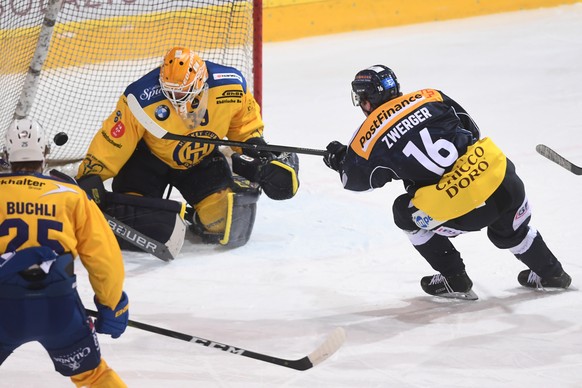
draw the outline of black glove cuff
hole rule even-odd
[[[102,209],[104,209],[106,205],[106,191],[104,187],[103,182],[98,175],[90,174],[92,175],[85,175],[77,179],[77,183],[98,206]]]
[[[253,182],[259,182],[259,172],[261,164],[262,164],[259,158],[254,158],[250,156],[246,155],[241,155],[237,153],[233,153],[231,157],[232,161],[232,169],[234,173],[239,175]]]

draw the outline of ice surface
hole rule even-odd
[[[424,295],[419,285],[420,278],[433,272],[392,222],[391,201],[404,190],[399,182],[367,194],[343,191],[337,174],[326,168],[318,156],[301,155],[300,190],[293,200],[278,202],[262,196],[251,242],[231,252],[199,244],[194,238],[186,242],[181,254],[169,264],[143,253],[125,253],[127,275],[125,288],[130,298],[132,319],[277,357],[296,359],[309,354],[336,326],[344,327],[348,340],[337,354],[309,371],[300,372],[131,328],[117,341],[100,335],[103,356],[131,387],[148,388],[233,387],[340,388],[367,387],[582,387],[582,299],[578,289],[582,279],[581,257],[582,179],[535,153],[535,145],[543,142],[578,164],[582,164],[582,3],[569,6],[321,37],[264,45],[264,115],[267,139],[270,143],[322,149],[332,140],[347,142],[364,117],[350,102],[349,85],[356,71],[379,62],[393,67],[405,92],[428,87],[441,90],[461,103],[479,124],[484,135],[491,137],[515,163],[527,189],[533,211],[533,222],[574,280],[567,292],[537,292],[519,287],[516,274],[525,267],[508,252],[495,249],[484,232],[462,235],[453,241],[462,254],[480,300],[474,302],[443,300]],[[54,372],[51,362],[41,346],[33,342],[20,347],[0,368],[0,387],[71,387],[71,382]],[[92,294],[84,271],[79,268],[79,290],[86,305],[92,308]]]

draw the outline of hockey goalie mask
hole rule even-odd
[[[47,142],[44,130],[40,124],[36,121],[28,118],[14,120],[5,133],[4,153],[6,158],[9,163],[18,162],[23,162],[44,161],[49,152],[50,148]]]
[[[206,65],[204,61],[190,49],[179,47],[175,47],[168,52],[165,56],[160,71],[160,83],[163,94],[176,108],[187,103],[192,101],[195,97],[203,91],[208,75]]]

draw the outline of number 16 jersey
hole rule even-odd
[[[381,187],[392,180],[403,180],[407,191],[412,195],[421,187],[437,183],[444,174],[451,170],[456,160],[466,152],[468,146],[474,143],[480,136],[478,127],[464,109],[456,102],[438,90],[430,89],[423,89],[402,96],[389,101],[379,107],[370,114],[351,139],[343,164],[339,171],[344,189],[356,191],[365,191]]]

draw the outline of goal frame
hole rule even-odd
[[[59,18],[59,12],[65,6],[66,0],[49,0],[43,11],[44,17],[31,61],[25,76],[13,113],[13,118],[23,118],[28,116],[32,111],[37,110],[33,106],[37,97],[37,91],[42,73],[46,71],[44,67],[51,45],[53,30]],[[252,91],[256,101],[261,109],[263,104],[262,97],[263,26],[263,0],[246,0],[247,5],[252,5],[252,25],[249,31],[252,27],[252,60],[250,71],[245,63],[246,73],[252,76]],[[82,157],[78,154],[74,160],[67,157],[60,157],[57,151],[57,155],[49,160],[62,163],[79,161]],[[75,153],[86,151],[82,147],[71,148],[68,150],[80,150]],[[87,139],[87,134],[80,134],[83,139]],[[49,130],[49,135],[57,130]],[[236,0],[231,4],[238,4]],[[4,116],[4,120],[8,120],[8,117]],[[0,127],[0,131],[6,129]],[[95,132],[99,128],[93,128]]]

